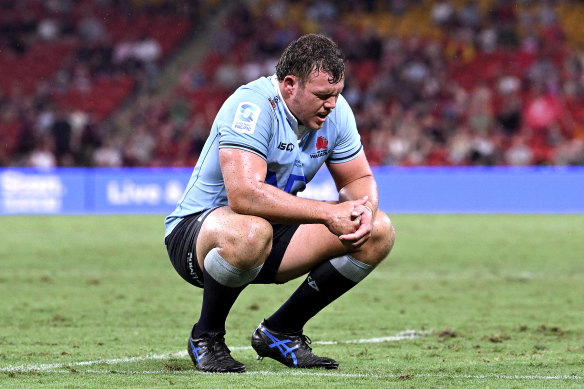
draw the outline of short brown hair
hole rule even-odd
[[[303,85],[308,80],[313,71],[323,72],[330,75],[329,82],[334,85],[343,79],[345,70],[344,59],[343,53],[332,39],[320,34],[308,34],[302,36],[289,44],[281,56],[276,66],[276,76],[281,83],[287,75],[295,75]]]

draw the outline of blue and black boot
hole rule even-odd
[[[215,333],[207,336],[207,334],[198,338],[194,339],[190,336],[188,342],[187,350],[194,364],[199,370],[207,372],[232,373],[240,373],[246,370],[246,366],[235,360],[231,355],[229,348],[226,346],[223,333]]]
[[[317,356],[313,353],[310,346],[311,340],[305,335],[301,331],[297,333],[281,333],[268,329],[262,320],[262,322],[252,335],[251,341],[253,349],[257,352],[259,361],[265,357],[271,358],[289,367],[296,368],[317,368],[334,369],[338,368],[338,362],[330,358]]]

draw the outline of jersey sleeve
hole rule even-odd
[[[217,116],[217,127],[219,135],[219,148],[234,148],[249,151],[261,157],[265,160],[267,159],[269,145],[271,137],[273,118],[273,110],[268,100],[259,93],[255,91],[242,89],[237,91],[224,103]]]
[[[340,95],[335,108],[334,111],[335,126],[337,131],[337,138],[334,147],[327,160],[330,163],[340,163],[349,161],[357,157],[362,149],[361,139],[357,129],[356,121],[353,113],[347,101]]]

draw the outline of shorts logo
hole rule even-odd
[[[248,102],[244,102],[239,104],[238,108],[237,108],[232,127],[235,130],[242,133],[252,134],[258,121],[259,115],[261,111],[261,108],[255,104]]]
[[[194,278],[198,278],[195,271],[193,261],[193,254],[192,252],[188,252],[187,255],[187,262],[190,273],[190,275],[194,277]]]

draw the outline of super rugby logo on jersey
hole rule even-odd
[[[317,158],[324,157],[322,156],[327,156],[329,152],[328,147],[328,141],[324,136],[320,136],[317,138],[316,145],[316,152],[310,154],[310,157],[314,159]]]
[[[250,102],[244,102],[239,104],[234,119],[232,126],[233,129],[239,132],[250,134],[254,132],[261,110],[259,106]]]

